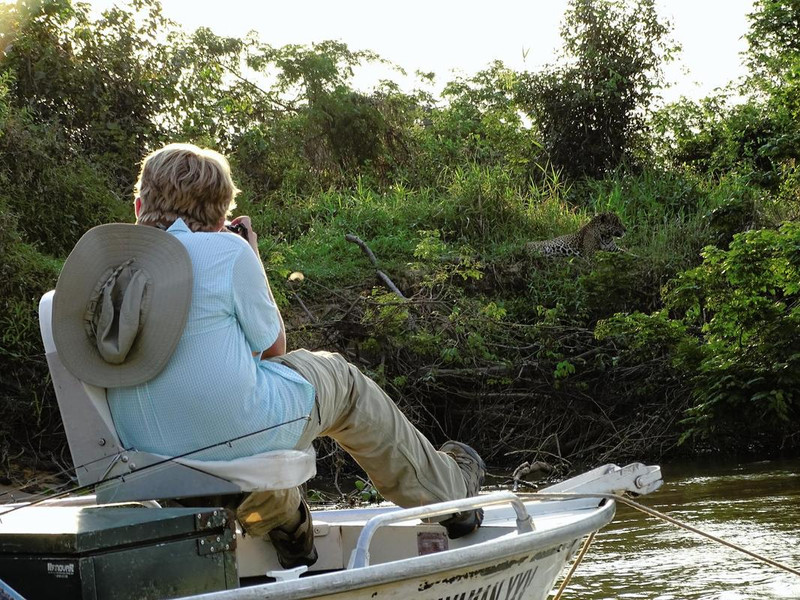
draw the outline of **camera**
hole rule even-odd
[[[227,230],[238,235],[239,235],[247,241],[248,241],[248,231],[246,227],[240,223],[234,224],[236,225],[226,224],[225,226]]]

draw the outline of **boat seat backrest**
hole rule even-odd
[[[116,431],[106,396],[106,389],[81,382],[63,366],[53,339],[52,328],[52,307],[54,292],[50,291],[43,296],[39,306],[40,328],[46,356],[70,451],[80,485],[99,484],[96,490],[99,502],[110,502],[223,495],[260,490],[288,489],[299,485],[316,475],[315,450],[281,450],[228,461],[201,461],[188,458],[171,460],[167,457],[124,447]]]

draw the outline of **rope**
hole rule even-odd
[[[575,498],[587,498],[612,499],[649,515],[660,519],[713,541],[719,544],[742,553],[771,566],[800,577],[800,570],[794,568],[774,560],[738,545],[715,536],[660,512],[617,494],[581,493],[543,493],[525,494],[533,498],[539,497],[556,499]]]
[[[570,582],[573,575],[585,556],[597,532],[598,531],[593,531],[587,538],[572,566],[567,574],[553,599],[554,600],[560,600],[563,593]]]

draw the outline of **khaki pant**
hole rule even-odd
[[[387,499],[404,508],[465,497],[467,492],[462,472],[453,458],[436,450],[424,436],[413,426],[381,388],[338,354],[318,351],[297,350],[275,359],[297,371],[315,387],[317,400],[297,447],[306,449],[317,437],[330,436],[359,463],[368,475],[379,492]],[[249,495],[238,509],[237,516],[249,534],[260,536],[290,520],[299,507],[302,492],[295,489],[255,492]]]

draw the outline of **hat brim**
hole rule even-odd
[[[53,338],[62,363],[71,373],[84,382],[103,387],[117,387],[137,385],[150,380],[163,370],[181,338],[191,302],[192,280],[192,263],[185,246],[171,234],[149,226],[116,223],[98,226],[87,232],[79,241],[67,259],[59,277],[53,303]],[[149,309],[139,332],[124,362],[118,365],[107,363],[100,354],[94,341],[87,334],[84,319],[92,293],[103,274],[132,258],[132,268],[144,270],[151,283]]]

